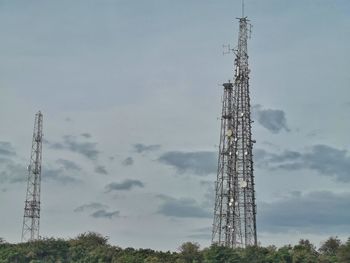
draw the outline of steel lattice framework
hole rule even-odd
[[[250,26],[249,21],[245,16],[239,19],[239,35],[238,46],[235,51],[235,64],[234,81],[223,84],[224,90],[222,110],[220,139],[216,188],[213,229],[212,230],[212,242],[229,247],[244,247],[253,245],[257,245],[256,222],[256,212],[254,182],[253,169],[253,156],[252,152],[253,144],[251,129],[251,120],[249,86],[249,75],[247,42],[250,31]]]
[[[41,167],[42,157],[42,138],[43,116],[40,110],[35,116],[35,120],[33,136],[31,153],[30,160],[30,164],[28,167],[28,173],[27,188],[25,204],[24,213],[22,233],[22,241],[33,241],[39,239],[40,208]]]

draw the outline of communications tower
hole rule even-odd
[[[26,196],[24,212],[22,234],[21,241],[33,241],[39,239],[40,208],[40,198],[41,176],[42,149],[42,138],[43,116],[40,110],[35,116],[35,120],[33,136],[31,152],[30,159],[30,163],[28,167],[27,189]]]
[[[238,48],[231,50],[235,53],[233,82],[223,83],[224,90],[222,106],[221,126],[217,176],[217,180],[215,184],[216,195],[215,200],[214,217],[212,233],[212,243],[234,248],[238,247],[257,246],[256,221],[256,212],[253,167],[253,156],[252,151],[254,140],[252,140],[251,125],[251,112],[249,88],[249,75],[247,42],[251,27],[247,18],[243,15],[239,20],[239,29]]]

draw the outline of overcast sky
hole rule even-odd
[[[95,231],[109,237],[113,245],[176,250],[183,241],[195,241],[206,247],[210,244],[217,151],[219,138],[222,84],[233,77],[233,55],[223,56],[223,43],[236,47],[241,4],[239,0],[212,1],[208,0],[184,1],[156,0],[140,1],[96,0],[0,1],[0,207],[1,211],[0,236],[11,242],[20,242],[26,186],[26,170],[29,160],[35,112],[41,110],[44,115],[44,134],[40,234],[46,237],[73,237],[82,232]],[[291,1],[283,0],[246,0],[246,12],[253,25],[252,37],[249,42],[251,77],[250,87],[254,119],[253,136],[256,141],[254,152],[256,184],[258,238],[262,245],[295,243],[301,238],[308,238],[317,245],[332,234],[344,239],[350,236],[350,143],[349,138],[350,86],[350,2],[346,0]]]

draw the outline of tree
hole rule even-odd
[[[149,256],[145,259],[144,263],[163,263],[158,257],[154,256]]]
[[[284,246],[278,249],[275,254],[272,262],[277,263],[292,263],[292,248],[289,244],[288,246]]]
[[[293,263],[318,263],[318,259],[317,261],[318,255],[315,246],[308,240],[301,239],[298,245],[294,246],[293,251]]]
[[[242,251],[243,257],[242,262],[249,263],[258,263],[271,262],[272,259],[269,261],[267,261],[267,257],[268,258],[274,257],[273,256],[276,250],[276,248],[271,246],[267,248],[256,246],[248,246]]]
[[[322,263],[336,263],[338,262],[337,255],[339,249],[341,245],[341,240],[336,237],[330,237],[328,240],[323,243],[319,249],[320,254],[319,257],[319,262]]]
[[[323,243],[319,250],[321,254],[323,254],[329,256],[334,256],[337,254],[338,250],[341,245],[341,240],[336,237],[330,237],[328,240]]]
[[[186,242],[179,247],[180,255],[181,259],[186,263],[197,263],[202,262],[202,259],[201,254],[199,250],[200,247],[198,243]]]
[[[203,251],[204,257],[204,262],[207,263],[241,263],[242,259],[239,254],[237,250],[223,246],[217,245],[218,244],[214,244],[209,248],[208,248]]]
[[[346,263],[350,262],[350,237],[345,244],[340,246],[340,247],[337,254],[339,261],[339,263]]]

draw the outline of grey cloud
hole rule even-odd
[[[203,151],[193,152],[170,151],[163,154],[159,157],[158,161],[167,165],[174,167],[179,173],[190,172],[196,175],[206,175],[216,173],[217,165],[217,157],[216,153]]]
[[[102,174],[107,175],[108,173],[105,167],[100,165],[99,165],[95,167],[94,171],[99,174]]]
[[[144,187],[144,185],[141,181],[137,180],[127,179],[120,183],[113,182],[105,186],[106,192],[115,191],[131,190],[132,188],[137,187]]]
[[[183,218],[209,218],[213,215],[206,209],[198,204],[194,199],[186,198],[177,199],[167,196],[161,195],[156,196],[161,199],[163,202],[158,209],[158,213],[165,216]]]
[[[98,158],[99,152],[96,148],[97,143],[85,142],[78,142],[76,137],[68,135],[64,135],[66,136],[63,136],[63,142],[61,142],[49,143],[49,147],[53,149],[60,150],[69,150],[73,152],[78,153],[82,155],[91,160],[95,160]]]
[[[260,203],[258,206],[258,223],[262,231],[273,232],[300,231],[314,233],[323,233],[332,232],[333,234],[336,232],[340,233],[346,229],[350,229],[350,193],[346,193],[338,194],[327,191],[319,191],[305,194],[297,193],[292,193],[289,197],[270,203]]]
[[[78,166],[75,162],[68,160],[63,159],[59,159],[55,162],[63,166],[64,169],[67,170],[80,171],[81,169],[82,168]]]
[[[12,147],[11,143],[7,142],[0,141],[0,154],[3,155],[8,156],[12,156],[16,155],[14,148]]]
[[[52,180],[59,182],[63,184],[76,183],[80,182],[80,180],[68,175],[66,175],[64,169],[60,168],[56,169],[48,168],[50,169],[43,169],[42,172],[42,179],[45,180],[47,179]]]
[[[193,239],[197,239],[210,240],[211,238],[211,234],[212,228],[210,227],[206,227],[204,228],[199,228],[194,230],[192,234],[191,234],[186,237]]]
[[[257,119],[257,120],[262,126],[270,131],[270,132],[275,133],[279,133],[281,130],[290,131],[288,127],[287,122],[284,111],[275,109],[263,109],[261,105],[255,105],[253,108],[253,117]]]
[[[153,145],[143,145],[145,144],[138,143],[133,145],[136,152],[139,153],[154,151],[159,150],[161,146],[157,144]]]
[[[10,183],[15,183],[22,182],[26,181],[28,172],[25,166],[17,163],[9,159],[5,158],[1,160],[1,164],[3,171],[0,172],[0,182],[3,183],[7,182]]]
[[[201,186],[206,187],[206,191],[204,195],[203,202],[203,206],[208,208],[211,209],[214,207],[215,197],[215,185],[213,181],[202,181],[200,182]]]
[[[80,135],[83,137],[87,138],[91,138],[92,137],[90,133],[81,133]]]
[[[133,165],[134,161],[132,157],[127,157],[124,161],[123,159],[122,165],[126,166],[130,166]]]
[[[206,233],[195,233],[187,236],[187,238],[195,239],[204,240],[209,240],[213,237],[212,236],[210,232]]]
[[[100,203],[92,202],[94,203],[86,204],[85,204],[76,208],[75,210],[74,208],[74,212],[83,212],[87,210],[90,210],[105,209],[109,207],[106,205],[104,205]]]
[[[2,164],[4,169],[0,174],[0,182],[4,182],[13,183],[23,182],[27,180],[28,173],[28,169],[24,165],[16,163],[9,159],[4,163]],[[71,183],[75,183],[79,181],[73,177],[65,175],[65,171],[67,171],[63,168],[47,168],[43,167],[42,170],[42,179],[45,180],[49,179],[50,180],[54,180],[63,184]]]
[[[280,154],[272,153],[259,149],[255,151],[255,155],[258,166],[270,169],[278,169],[291,170],[306,169],[313,170],[324,176],[332,176],[337,180],[343,182],[350,182],[350,158],[346,150],[341,150],[325,145],[316,145],[311,147],[310,151],[302,153],[303,152],[287,151]]]
[[[99,210],[91,214],[92,217],[97,218],[105,218],[112,219],[114,217],[119,217],[120,213],[121,212],[117,211],[109,212],[103,209]]]

